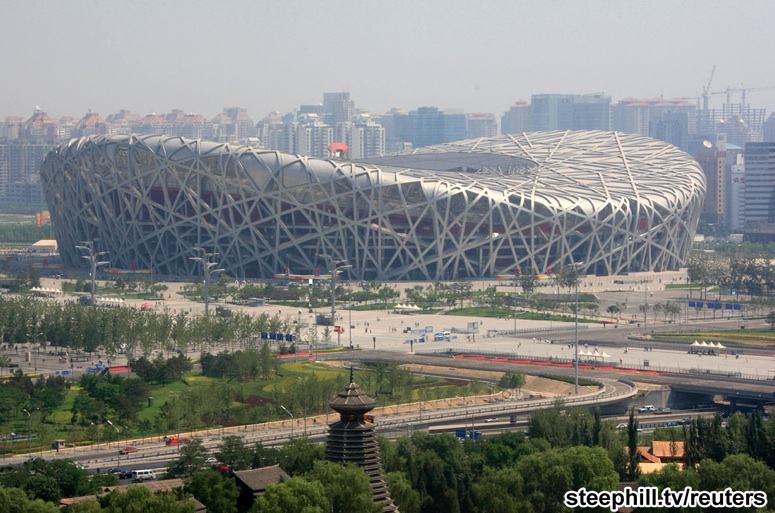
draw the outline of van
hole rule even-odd
[[[140,481],[151,480],[156,479],[156,473],[152,470],[134,470],[131,477],[133,481]]]

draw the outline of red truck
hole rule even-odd
[[[166,436],[168,437],[164,437],[165,444],[169,446],[170,445],[177,445],[181,443],[190,443],[192,439],[186,438],[182,438],[182,439],[177,436]]]

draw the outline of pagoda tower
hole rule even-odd
[[[382,504],[384,513],[398,513],[398,509],[393,503],[386,485],[374,425],[371,417],[365,415],[376,406],[376,401],[362,392],[353,379],[353,372],[351,368],[349,384],[329,404],[340,416],[340,420],[330,424],[326,445],[325,458],[330,461],[343,464],[355,464],[363,468],[371,481],[373,502]]]

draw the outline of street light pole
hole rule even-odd
[[[349,336],[349,346],[351,350],[353,348],[352,335],[352,302],[350,302],[348,310],[348,320],[349,324],[348,328]]]
[[[109,253],[105,251],[101,252],[94,252],[94,244],[95,240],[83,241],[81,246],[76,246],[76,248],[86,251],[88,255],[82,255],[82,258],[90,262],[91,270],[91,292],[90,296],[91,300],[91,305],[95,304],[96,273],[98,267],[104,265],[109,265],[110,261],[99,261],[98,258]]]
[[[295,420],[293,414],[287,409],[284,406],[280,405],[281,409],[283,409],[290,417],[292,422],[291,425],[291,438],[295,437],[294,436],[294,422]]]
[[[513,276],[514,282],[514,307],[513,311],[514,321],[514,335],[516,338],[517,330],[517,291],[518,277],[516,269],[514,278]]]
[[[117,467],[120,471],[120,458],[121,454],[120,439],[120,432],[118,428],[109,420],[106,420],[108,424],[116,430],[117,436],[117,443],[119,447],[117,463]]]
[[[177,452],[180,453],[181,440],[180,437],[180,404],[181,400],[179,395],[175,391],[170,391],[170,394],[176,396],[176,415],[177,437]]]
[[[318,256],[323,258],[326,260],[331,280],[331,321],[332,325],[336,325],[335,287],[337,276],[343,270],[352,268],[352,265],[346,264],[346,260],[334,260],[330,255],[324,254],[319,254]]]
[[[31,413],[27,410],[23,408],[23,412],[28,416],[27,424],[28,422],[28,461],[31,460]]]
[[[646,283],[644,280],[644,299],[645,303],[644,310],[644,335],[648,333],[647,326],[648,307],[648,288],[645,283]]]
[[[204,281],[205,281],[204,286],[205,317],[209,315],[209,303],[210,299],[209,294],[209,290],[211,278],[211,274],[217,272],[223,272],[225,269],[211,269],[219,263],[210,261],[211,258],[218,255],[218,253],[209,253],[203,248],[198,246],[193,249],[200,252],[202,256],[196,257],[190,257],[191,260],[201,263],[203,267]]]
[[[306,380],[302,379],[302,378],[297,376],[296,378],[302,383],[303,391],[303,404],[304,426],[304,436],[307,437],[307,408],[306,410],[307,403],[306,384]]]
[[[579,301],[579,268],[583,266],[583,262],[572,264],[573,274],[572,276],[575,284],[575,360],[574,364],[575,372],[575,388],[574,386],[575,395],[579,395],[579,321],[578,317]]]
[[[578,318],[579,296],[579,290],[578,277],[576,277],[575,290],[575,395],[579,394],[579,322]]]

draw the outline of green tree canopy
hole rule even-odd
[[[237,507],[236,503],[239,495],[239,491],[235,483],[234,479],[224,477],[221,472],[213,471],[208,471],[204,472],[199,472],[194,475],[184,488],[184,492],[189,493],[206,506],[209,513],[237,513]]]
[[[265,493],[258,498],[251,509],[250,513],[330,513],[331,507],[322,484],[318,481],[309,480],[299,477],[294,477],[285,482],[268,486]]]

